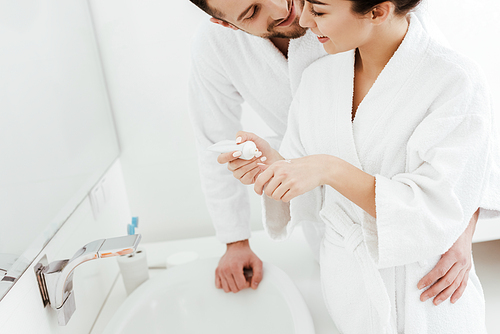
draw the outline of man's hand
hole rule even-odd
[[[436,306],[451,296],[450,302],[455,303],[462,295],[467,285],[469,274],[471,267],[472,239],[479,214],[479,208],[470,220],[469,225],[465,231],[454,244],[441,258],[432,271],[420,280],[417,287],[420,289],[430,286],[432,286],[421,294],[420,300],[423,302],[430,298],[436,296],[433,301]]]
[[[231,292],[235,293],[246,288],[250,287],[253,289],[257,289],[258,285],[262,279],[262,262],[250,248],[248,240],[243,240],[228,244],[227,245],[227,250],[220,260],[215,273],[215,284],[218,289],[223,289],[226,293]],[[252,269],[253,273],[251,277],[245,278],[244,269]]]

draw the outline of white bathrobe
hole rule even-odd
[[[491,168],[491,106],[484,79],[476,65],[430,38],[415,15],[411,15],[410,27],[404,40],[358,108],[355,118],[351,123],[354,67],[354,51],[328,56],[312,64],[305,72],[291,108],[287,132],[280,151],[287,159],[316,154],[333,154],[376,177],[376,220],[329,186],[323,186],[291,200],[289,213],[287,204],[267,198],[265,202],[265,227],[272,238],[280,240],[286,238],[299,222],[322,221],[327,227],[321,250],[321,273],[324,296],[331,315],[340,331],[347,334],[368,333],[442,334],[485,333],[483,291],[473,267],[470,272],[468,285],[462,297],[453,305],[447,300],[437,307],[430,302],[419,302],[421,291],[417,289],[417,282],[432,269],[440,258],[464,231],[471,217],[482,201]]]
[[[312,32],[308,31],[305,36],[290,41],[287,60],[269,40],[219,26],[208,21],[199,28],[192,45],[192,67],[189,84],[189,108],[199,151],[199,165],[202,185],[205,195],[207,207],[211,216],[219,241],[227,243],[250,238],[250,210],[247,189],[229,173],[226,166],[216,163],[217,154],[206,150],[207,147],[219,141],[234,138],[237,131],[242,130],[241,119],[241,105],[245,100],[276,134],[275,138],[268,138],[274,148],[278,148],[285,132],[288,114],[293,95],[298,87],[303,70],[318,59],[327,54]],[[424,19],[426,28],[438,39],[443,39],[441,33],[429,19],[423,3],[420,7],[418,14]],[[312,225],[304,229],[307,239],[314,245],[316,236],[322,230],[317,231]]]
[[[241,105],[245,100],[276,134],[276,138],[269,138],[272,145],[278,149],[286,129],[287,117],[293,94],[298,87],[303,70],[313,62],[327,54],[312,32],[308,31],[305,36],[290,41],[287,60],[269,40],[207,22],[201,26],[193,42],[192,49],[192,66],[189,83],[189,108],[199,151],[199,165],[202,185],[205,195],[207,206],[213,222],[218,240],[227,243],[250,238],[250,209],[247,188],[228,171],[226,166],[217,163],[217,153],[206,151],[207,147],[221,140],[234,139],[237,132],[242,130],[241,119]]]

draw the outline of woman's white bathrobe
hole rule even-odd
[[[202,186],[205,196],[207,207],[215,227],[217,237],[222,243],[227,243],[250,238],[250,209],[247,189],[229,173],[225,165],[218,164],[216,160],[217,154],[205,149],[218,141],[234,138],[235,134],[242,129],[241,119],[242,111],[241,104],[245,101],[264,121],[276,135],[271,144],[278,149],[286,129],[289,108],[305,67],[327,54],[312,32],[308,31],[305,36],[290,41],[287,60],[269,40],[251,35],[242,31],[235,31],[207,21],[200,28],[193,42],[192,53],[192,65],[189,83],[189,108],[199,153],[199,166]],[[426,29],[437,39],[442,35],[429,18],[423,3],[419,7],[417,15],[424,20]],[[313,246],[317,245],[319,241],[314,241],[316,231],[310,224],[305,226],[304,231]]]
[[[354,52],[328,56],[312,64],[305,72],[291,108],[287,130],[280,151],[287,159],[316,154],[328,154],[337,156],[376,177],[376,220],[329,186],[323,186],[291,200],[290,206],[266,198],[264,214],[266,231],[275,239],[285,239],[297,223],[311,221],[322,221],[327,226],[320,257],[323,291],[329,311],[340,331],[347,334],[403,333],[408,334],[439,333],[485,333],[483,291],[473,267],[470,272],[468,285],[462,297],[453,305],[447,300],[437,307],[430,301],[419,302],[421,291],[417,289],[417,282],[433,268],[439,259],[465,230],[473,213],[480,205],[491,167],[490,151],[491,139],[491,108],[485,82],[476,65],[430,38],[416,17],[412,15],[409,29],[404,40],[358,108],[355,118],[351,123],[354,67]]]

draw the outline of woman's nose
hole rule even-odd
[[[315,26],[314,21],[312,18],[312,16],[308,7],[311,5],[306,2],[308,1],[306,1],[303,6],[299,22],[299,25],[304,28],[310,28]]]
[[[272,7],[271,10],[271,18],[276,21],[284,19],[288,16],[289,10],[288,5],[288,1],[286,0],[269,0],[270,6]]]

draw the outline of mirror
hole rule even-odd
[[[84,0],[64,1],[6,0],[0,2],[0,42],[2,49],[0,67],[0,153],[0,230],[0,298],[3,296],[103,175],[119,154],[112,116],[88,3]]]

